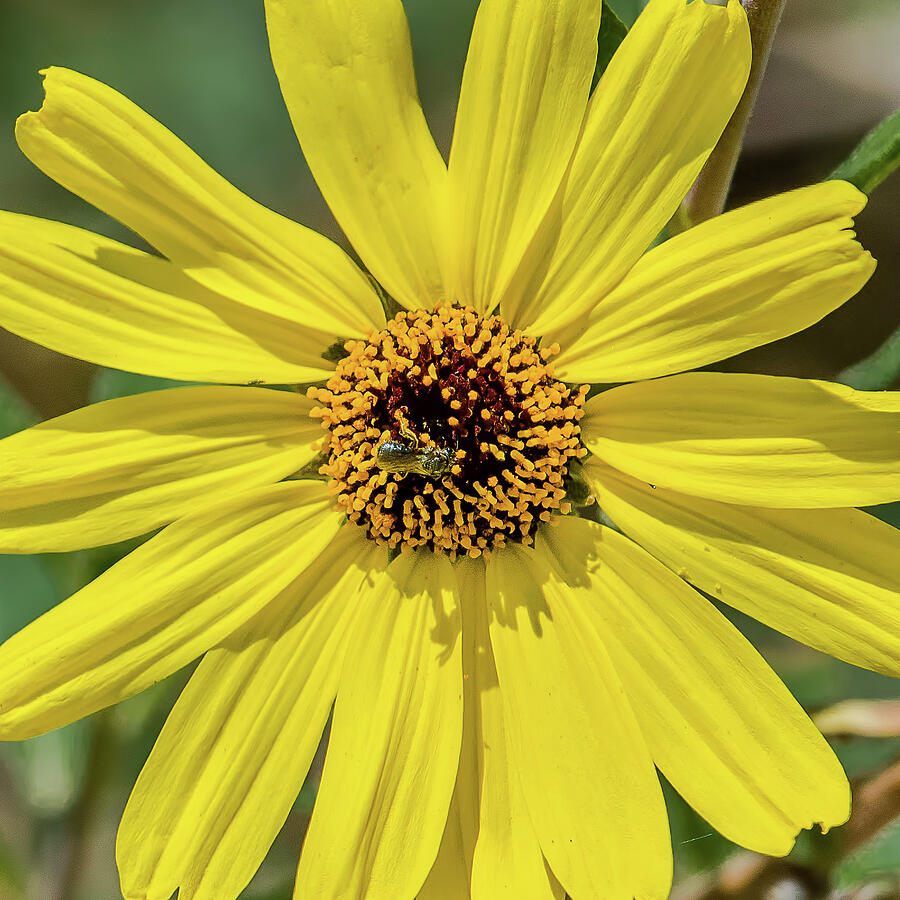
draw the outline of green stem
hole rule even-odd
[[[752,55],[751,66],[747,84],[736,109],[680,210],[669,225],[673,231],[679,231],[720,214],[724,208],[745,134],[757,97],[761,80],[766,68],[774,36],[783,11],[785,0],[743,0],[750,27]],[[716,90],[713,83],[709,89]]]
[[[827,178],[846,180],[852,183],[866,194],[870,194],[884,179],[900,166],[900,110],[897,110],[869,131],[847,158],[830,174]]]

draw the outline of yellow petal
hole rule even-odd
[[[407,21],[400,0],[265,0],[266,16],[272,57],[288,110],[307,162],[334,215],[367,267],[395,299],[408,308],[425,306],[445,297],[441,258],[446,210],[446,167],[430,133],[417,95]]]
[[[543,530],[543,541],[559,572],[568,574],[574,595],[589,615],[622,680],[656,765],[685,799],[717,830],[737,843],[766,854],[783,855],[789,851],[799,830],[820,822],[825,828],[845,822],[850,810],[850,787],[832,750],[794,698],[746,639],[705,599],[627,538],[599,525],[561,517],[555,527]]]
[[[273,315],[208,290],[186,276],[170,262],[81,229],[54,222],[0,211],[0,322],[6,329],[63,353],[103,365],[151,375],[194,381],[291,383],[326,378],[334,369],[321,355],[334,339],[291,318]]]
[[[181,900],[234,900],[249,882],[288,815],[307,774],[335,696],[349,627],[356,609],[359,590],[384,551],[365,539],[359,528],[343,528],[329,545],[260,616],[204,657],[172,711],[136,783],[119,827],[117,854],[123,896],[129,900],[168,900],[178,887]]]
[[[604,461],[643,481],[693,495],[733,503],[763,507],[808,508],[874,505],[900,498],[900,392],[860,392],[839,384],[790,378],[740,374],[690,373],[610,389],[588,402],[582,425],[585,445]]]
[[[582,127],[596,56],[601,4],[598,0],[524,0],[515,4],[504,0],[482,0],[478,9],[464,73],[449,166],[458,273],[457,299],[485,312],[496,307],[561,184]]]
[[[726,603],[803,643],[853,664],[895,676],[900,675],[900,607],[897,602],[900,531],[857,509],[788,510],[752,508],[700,499],[661,488],[654,489],[594,460],[584,470],[601,507],[622,530],[683,578]]]
[[[463,711],[462,740],[455,785],[448,815],[437,856],[425,882],[416,896],[416,900],[472,900],[471,873],[475,842],[478,836],[480,787],[476,746],[478,742],[476,704],[477,695],[474,683],[477,664],[473,658],[476,652],[473,628],[474,604],[484,603],[484,575],[483,560],[464,558],[453,564],[459,593],[462,628],[461,639],[462,643],[461,660],[463,675]]]
[[[489,625],[512,756],[519,772],[528,810],[542,850],[555,875],[573,900],[594,898],[664,900],[671,884],[672,862],[665,807],[650,755],[617,673],[584,608],[584,598],[551,566],[547,552],[512,546],[495,553],[487,564],[487,595],[491,617]]]
[[[458,777],[447,821],[436,859],[421,889],[416,896],[416,900],[471,900],[470,879],[471,854],[464,842],[463,829],[470,830],[470,826],[476,824],[466,817],[464,825],[457,797],[458,793],[461,789]],[[465,790],[474,790],[474,785],[467,785]]]
[[[580,320],[619,282],[659,233],[691,186],[733,112],[745,84],[750,65],[750,42],[746,16],[738,0],[730,0],[725,7],[697,0],[651,0],[613,57],[590,100],[585,129],[574,158],[556,220],[550,219],[529,254],[536,270],[530,279],[523,279],[507,309],[516,322],[539,334],[566,323]]]
[[[472,900],[562,900],[563,892],[546,865],[526,807],[518,773],[510,757],[507,730],[503,721],[502,704],[488,629],[483,560],[462,559],[455,564],[463,606],[463,639],[464,707],[463,744],[453,803],[438,858],[417,900],[456,900],[471,896]]]
[[[363,274],[335,244],[320,235],[256,203],[227,182],[158,122],[108,86],[71,70],[54,67],[45,71],[45,100],[41,110],[20,116],[15,129],[19,146],[32,162],[56,181],[125,224],[208,287],[237,302],[326,333],[349,337],[364,334],[383,321],[380,302]]]
[[[550,330],[545,339],[559,342],[564,349],[554,361],[555,374],[567,381],[616,382],[645,379],[696,368],[789,335],[810,326],[854,295],[868,279],[876,264],[854,239],[851,217],[865,206],[866,196],[846,182],[828,181],[745,206],[705,223],[663,243],[643,256],[620,284],[584,319],[566,328]]]
[[[294,897],[303,898],[331,896],[357,900],[395,900],[416,897],[436,857],[447,818],[457,768],[462,730],[462,683],[459,604],[451,563],[445,556],[426,551],[402,554],[357,602],[361,605],[340,679],[331,735],[318,797],[301,857]]]
[[[0,552],[62,551],[100,545],[143,534],[235,492],[257,485],[275,482],[297,470],[316,455],[310,444],[321,436],[321,428],[308,414],[312,402],[296,394],[258,388],[217,386],[180,388],[109,400],[47,421],[0,441]]]
[[[562,891],[548,871],[526,805],[519,774],[509,748],[509,729],[503,719],[502,700],[490,641],[483,569],[481,565],[475,579],[469,579],[473,589],[465,594],[464,627],[470,632],[464,644],[464,670],[468,676],[466,698],[470,706],[471,732],[476,766],[468,782],[479,789],[473,798],[478,815],[471,880],[473,900],[561,900]],[[459,565],[476,566],[467,561]],[[461,770],[460,785],[464,784]]]
[[[333,509],[326,487],[317,483],[295,482],[253,489],[175,522],[68,599],[7,640],[0,648],[0,740],[19,740],[56,728],[132,695],[167,676],[232,634],[283,590],[330,541],[341,525],[341,517]]]

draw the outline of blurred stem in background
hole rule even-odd
[[[105,794],[117,762],[117,736],[111,713],[105,710],[96,716],[91,734],[85,781],[78,799],[68,814],[63,860],[59,872],[59,883],[55,895],[60,900],[75,900],[84,895],[82,874],[85,860],[88,856],[90,838],[101,807],[101,800]]]
[[[745,135],[768,61],[774,37],[783,12],[785,0],[742,0],[750,26],[752,53],[752,62],[747,84],[735,112],[691,190],[670,225],[670,231],[675,234],[723,212]],[[710,90],[716,90],[716,85],[710,85]]]

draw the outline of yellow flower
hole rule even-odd
[[[97,545],[165,528],[97,579],[0,648],[0,737],[11,741],[49,730],[125,698],[203,656],[150,755],[124,813],[116,851],[125,898],[234,899],[255,872],[300,789],[336,697],[328,755],[297,878],[297,898],[537,900],[665,898],[672,878],[667,820],[654,764],[711,825],[736,842],[769,854],[787,853],[799,828],[842,823],[849,811],[849,786],[828,745],[753,647],[690,584],[822,651],[880,672],[900,672],[897,532],[853,507],[900,498],[900,400],[815,381],[717,373],[679,374],[806,328],[855,294],[875,266],[849,229],[865,197],[842,181],[816,185],[735,210],[645,252],[691,185],[734,108],[747,77],[750,39],[740,4],[651,0],[590,98],[600,0],[482,0],[469,50],[449,167],[434,145],[417,98],[401,0],[266,0],[274,64],[306,159],[341,226],[374,277],[404,311],[386,321],[377,290],[338,246],[242,196],[160,125],[111,89],[71,70],[49,69],[44,107],[19,119],[18,144],[44,172],[143,236],[163,258],[63,225],[4,212],[0,218],[0,322],[18,334],[102,365],[207,384],[105,402],[34,427],[0,443],[0,551],[36,553]],[[567,513],[562,478],[586,447],[585,477],[619,531]],[[308,396],[238,384],[320,382]],[[585,402],[580,382],[623,383]]]

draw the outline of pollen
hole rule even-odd
[[[511,541],[531,544],[537,528],[555,513],[568,514],[564,483],[570,460],[586,455],[579,436],[586,387],[572,388],[554,379],[550,358],[559,348],[540,348],[536,339],[508,326],[497,316],[481,318],[470,308],[447,305],[431,311],[401,311],[384,328],[367,339],[346,342],[346,354],[325,386],[309,388],[308,395],[320,404],[312,410],[327,432],[323,447],[327,460],[319,471],[329,478],[338,506],[376,542],[397,549],[425,547],[451,555],[478,556]]]

